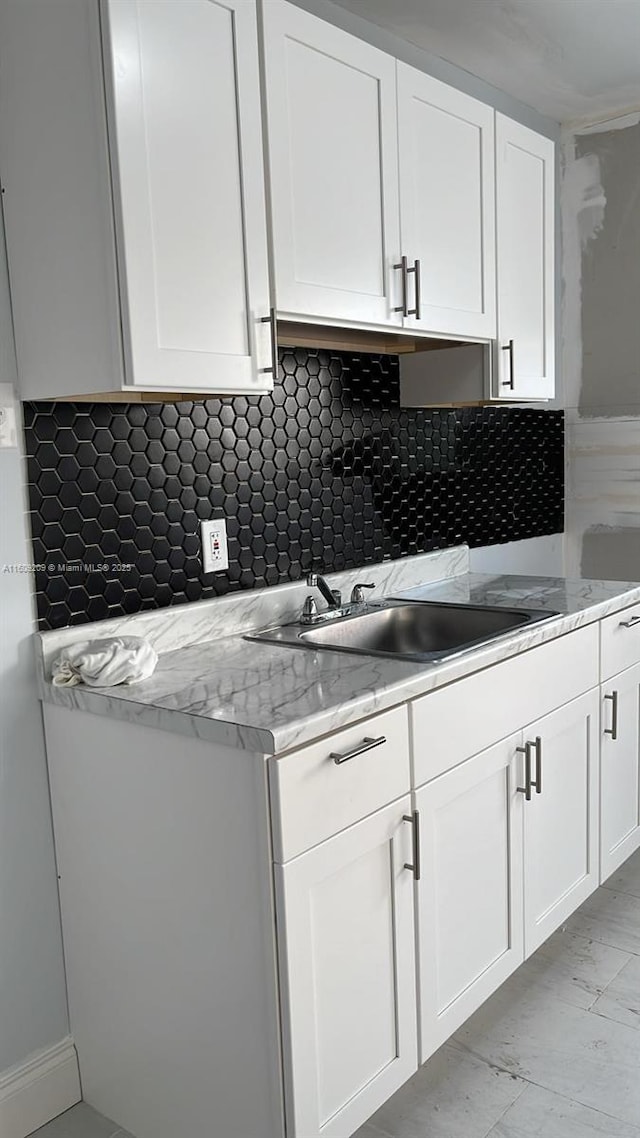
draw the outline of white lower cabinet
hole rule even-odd
[[[598,885],[598,692],[596,688],[526,728],[524,743],[530,754],[532,788],[530,800],[524,802],[524,887],[525,957],[529,956],[585,899]]]
[[[349,1138],[582,902],[640,843],[640,611],[636,606],[586,626],[279,755],[251,754],[185,736],[179,749],[169,732],[44,703],[72,1034],[79,1052],[85,1100],[140,1138],[197,1138],[213,1129],[228,1138]],[[142,1078],[130,1079],[143,1061]]]
[[[523,961],[522,796],[517,793],[519,733],[491,747],[417,790],[416,803],[421,825],[421,877],[417,890],[421,1043],[420,1058],[423,1063]]]
[[[275,870],[276,898],[281,970],[287,1135],[291,1138],[347,1138],[417,1069],[417,1044],[413,888],[413,858],[410,796],[403,797]]]
[[[531,954],[598,885],[598,691],[594,689],[462,763],[420,788],[414,796],[420,821],[422,875],[417,889],[419,962],[420,1056],[422,1063],[483,1003],[523,960]]]
[[[640,663],[612,677],[601,688],[602,702],[601,706],[600,837],[600,878],[603,882],[640,844]]]

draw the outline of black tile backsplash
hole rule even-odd
[[[423,411],[400,409],[397,357],[280,349],[280,375],[272,395],[177,404],[108,404],[34,403],[25,405],[29,491],[35,562],[45,567],[35,574],[40,629],[50,629],[296,579],[313,568],[329,572],[456,544],[486,545],[563,531],[563,413],[502,407]],[[203,578],[200,554],[199,521],[223,515],[227,518],[230,571]]]

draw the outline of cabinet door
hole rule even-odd
[[[255,2],[248,0],[103,0],[106,60],[118,228],[127,380],[134,385],[185,391],[267,390],[273,379],[264,369],[270,365],[268,328],[259,321],[269,312],[266,224]]]
[[[554,145],[552,141],[497,113],[496,125],[497,268],[498,296],[497,326],[498,334],[494,396],[507,399],[550,399],[554,394]]]
[[[265,65],[272,222],[272,245],[278,311],[308,317],[382,324],[399,324],[402,316],[392,310],[400,303],[400,274],[392,268],[399,259],[395,59],[283,0],[269,0],[264,9]]]
[[[275,867],[279,947],[281,967],[287,1132],[293,1138],[346,1138],[417,1069],[413,895],[413,875],[403,864],[412,862],[412,827],[402,819],[411,809],[408,795],[281,867]]]
[[[524,800],[524,869],[525,953],[527,957],[576,909],[598,884],[598,736],[599,692],[594,689],[527,728],[524,733],[525,743],[530,746],[533,787],[530,801]],[[525,785],[525,757],[521,756],[519,785]]]
[[[604,881],[640,844],[640,663],[614,677],[602,686],[601,729],[601,783],[600,881]]]
[[[418,260],[420,311],[406,320],[407,326],[447,334],[495,338],[495,246],[494,109],[404,64],[398,62],[398,109],[401,246],[411,268]],[[416,308],[415,283],[408,289],[409,309]]]
[[[518,733],[481,753],[418,790],[416,796],[422,839],[422,873],[418,888],[419,1000],[421,1031],[420,1062],[424,1062],[523,961],[522,828],[522,797],[516,790]]]

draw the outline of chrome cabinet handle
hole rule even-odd
[[[605,694],[603,699],[611,701],[612,705],[612,711],[611,728],[604,728],[604,733],[610,735],[613,741],[616,741],[618,737],[618,691],[614,690],[611,694]]]
[[[528,740],[524,747],[517,747],[516,752],[525,754],[525,786],[517,786],[517,791],[525,794],[526,801],[531,801],[532,793],[531,793],[533,784],[532,780],[531,759],[531,753],[532,745]]]
[[[273,374],[274,378],[277,378],[278,360],[277,337],[277,331],[276,308],[272,307],[268,316],[260,318],[260,323],[269,323],[270,327],[271,359],[271,366],[259,369],[260,373],[266,373]]]
[[[537,794],[542,793],[542,738],[538,735],[534,741],[528,740],[523,747],[517,747],[516,752],[525,754],[525,785],[522,787],[517,787],[517,791],[525,794],[526,801],[531,801],[532,795],[532,788],[535,788]],[[536,776],[534,781],[532,775],[532,752],[534,749],[536,753]]]
[[[337,752],[331,752],[329,756],[337,766],[386,743],[386,736],[381,736],[377,738],[365,737],[362,743],[351,750],[343,753]]]
[[[629,620],[625,621],[620,621],[619,626],[627,629],[635,627],[640,625],[640,615],[633,615]]]
[[[401,305],[391,309],[395,312],[401,312],[404,318],[413,315],[419,320],[421,313],[421,283],[420,276],[421,268],[419,259],[415,260],[412,268],[408,268],[408,260],[406,256],[402,255],[400,262],[393,265],[393,269],[401,271],[401,297],[402,301]],[[412,273],[415,277],[415,306],[412,310],[408,308],[408,276]]]
[[[401,261],[393,265],[394,270],[401,270],[401,305],[392,309],[393,312],[400,312],[405,317],[409,315],[408,306],[408,288],[407,275],[408,271],[407,264],[407,256],[401,255]]]
[[[416,259],[412,268],[406,268],[406,275],[413,273],[415,280],[415,305],[414,309],[409,309],[404,315],[414,315],[418,321],[421,317],[421,269],[420,260]]]
[[[404,863],[404,868],[413,872],[414,881],[419,881],[421,876],[420,837],[419,814],[419,810],[414,810],[411,814],[403,815],[403,821],[411,823],[412,827],[413,859],[413,863]]]
[[[502,386],[508,387],[513,391],[515,387],[514,352],[514,339],[510,339],[507,345],[502,345],[501,350],[509,352],[509,379],[502,381]]]
[[[532,784],[535,788],[538,794],[542,793],[542,737],[536,737],[534,745],[536,753],[536,777]]]

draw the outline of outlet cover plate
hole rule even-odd
[[[201,522],[201,537],[203,568],[205,575],[221,571],[227,570],[229,566],[226,525],[226,520],[223,518],[206,520]]]

